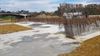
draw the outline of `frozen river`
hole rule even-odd
[[[18,32],[8,34],[0,35],[0,56],[57,56],[59,54],[72,51],[73,50],[78,46],[77,41],[72,39],[67,38],[66,39],[64,35],[65,34],[59,33],[64,31],[58,28],[60,27],[57,25],[44,24],[36,23],[32,23],[34,24],[30,25],[33,29],[34,30],[30,30]]]

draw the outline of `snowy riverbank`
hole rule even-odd
[[[14,23],[20,25],[27,27],[32,27],[32,30],[23,31],[17,32],[6,34],[4,34],[0,35],[0,56],[14,56],[16,53],[16,56],[32,56],[30,55],[37,56],[55,56],[59,54],[60,53],[69,52],[76,48],[78,45],[79,47],[79,44],[75,44],[73,43],[78,41],[77,40],[69,39],[70,38],[65,38],[65,35],[59,32],[63,32],[64,30],[63,28],[61,29],[60,30],[58,25],[54,25],[41,23],[37,22],[39,23],[31,22],[27,23],[29,24],[23,23]]]
[[[0,56],[14,56],[16,53],[16,56],[32,56],[30,55],[37,56],[55,56],[60,53],[69,52],[73,50],[77,47],[79,46],[78,42],[81,42],[94,37],[98,35],[100,35],[100,31],[95,32],[87,35],[85,36],[76,36],[76,39],[72,39],[66,38],[64,34],[60,32],[63,32],[64,30],[63,26],[60,30],[58,25],[54,25],[42,23],[38,22],[39,23],[33,22],[26,22],[28,23],[22,22],[18,22],[20,23],[14,23],[16,24],[27,27],[32,27],[32,30],[29,30],[17,32],[6,34],[4,34],[0,35]]]

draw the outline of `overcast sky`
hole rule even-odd
[[[78,3],[85,4],[92,3],[96,3],[100,4],[100,0],[0,0],[0,8],[6,10],[15,11],[19,10],[23,10],[36,11],[49,11],[49,12],[57,10],[57,8],[59,5],[59,3]]]

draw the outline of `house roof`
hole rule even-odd
[[[66,11],[63,15],[63,16],[72,15],[82,15],[82,12],[74,12],[66,13]]]

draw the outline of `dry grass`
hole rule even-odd
[[[90,39],[82,43],[82,45],[78,48],[70,53],[62,54],[58,56],[100,56],[100,36],[97,36],[97,37]]]
[[[0,34],[3,34],[15,32],[27,30],[32,29],[30,28],[29,28],[21,26],[14,24],[9,24],[7,25],[0,25]]]
[[[17,21],[15,20],[13,20],[9,19],[5,20],[1,19],[0,22],[5,23],[13,23]]]

